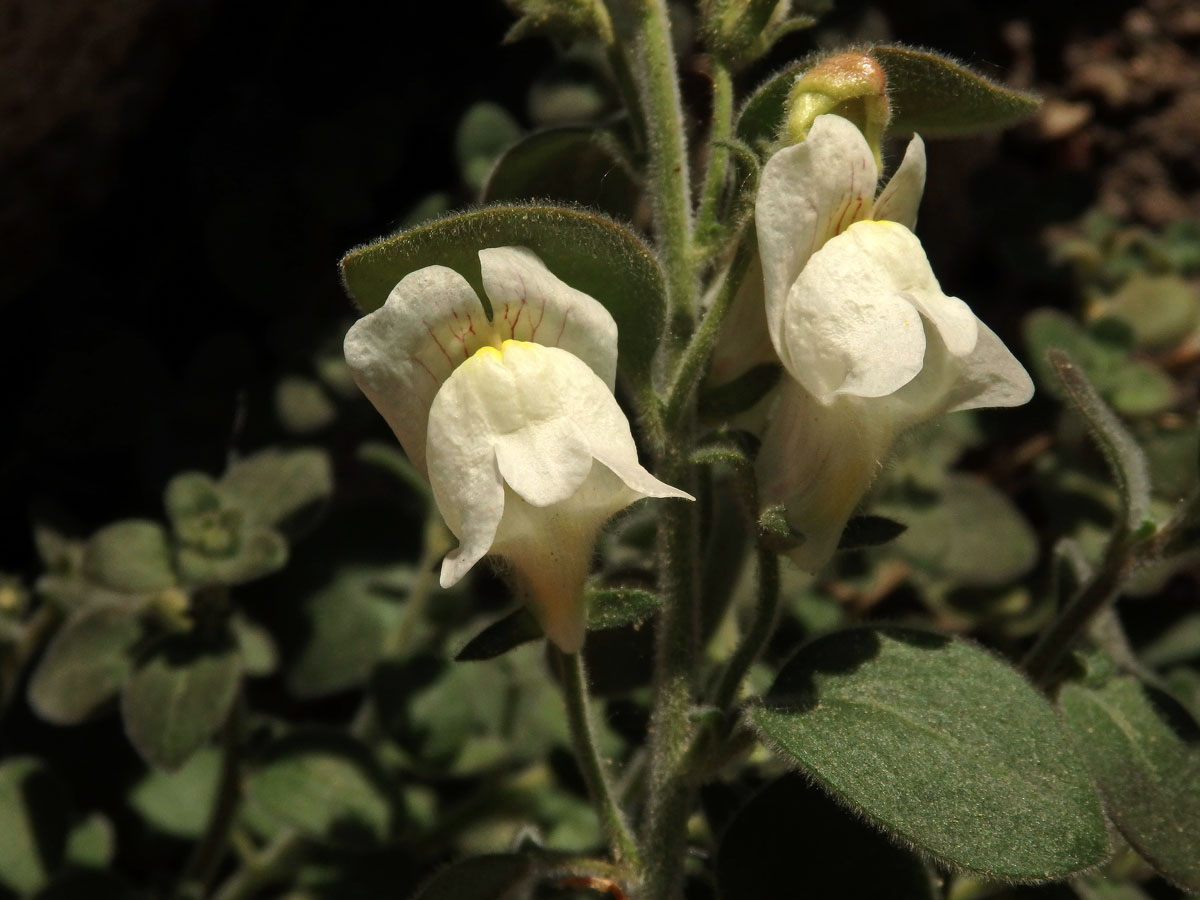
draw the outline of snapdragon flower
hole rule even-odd
[[[790,556],[803,568],[813,572],[832,556],[844,526],[881,468],[898,434],[919,423],[955,410],[1022,405],[1032,397],[1033,384],[1023,367],[962,300],[944,294],[913,231],[924,186],[926,164],[922,139],[914,137],[893,177],[876,197],[878,173],[875,156],[859,129],[839,115],[818,115],[805,140],[775,153],[764,167],[756,200],[756,226],[762,269],[766,324],[772,345],[788,375],[764,437],[757,464],[760,494],[767,505],[784,505],[788,524],[805,537]]]
[[[357,321],[345,338],[345,355],[358,385],[389,424],[415,466],[428,478],[437,506],[460,545],[442,560],[441,585],[450,588],[487,554],[504,559],[517,589],[550,639],[565,652],[577,652],[584,642],[586,623],[583,589],[596,536],[607,518],[643,497],[692,497],[656,479],[639,464],[629,424],[613,395],[617,356],[617,325],[600,302],[560,281],[528,248],[504,247],[479,251],[483,287],[492,305],[491,320],[467,279],[452,269],[435,265],[412,272],[397,284],[381,308]]]

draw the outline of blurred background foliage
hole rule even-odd
[[[500,3],[447,4],[158,2],[15,2],[0,35],[0,313],[7,429],[0,464],[0,689],[0,896],[198,896],[218,882],[228,900],[289,884],[294,897],[410,896],[438,866],[468,853],[503,854],[516,847],[587,853],[601,838],[568,749],[559,699],[536,634],[486,573],[447,593],[429,575],[449,541],[382,422],[358,395],[341,360],[340,338],[353,315],[334,266],[346,247],[474,201],[546,196],[593,204],[643,228],[648,218],[613,87],[595,55],[534,40],[500,46],[512,17]],[[909,526],[892,544],[848,551],[814,584],[784,569],[785,621],[751,682],[761,692],[800,641],[844,624],[881,620],[930,624],[1014,655],[1049,621],[1061,597],[1063,538],[1084,566],[1097,564],[1120,507],[1105,466],[1043,360],[1047,347],[1065,347],[1149,455],[1158,519],[1197,489],[1200,364],[1200,14],[1172,0],[1066,4],[841,2],[738,78],[743,89],[810,49],[880,39],[934,46],[1049,99],[1036,119],[1000,137],[930,143],[930,181],[918,230],[945,289],[968,302],[1030,364],[1040,395],[1025,411],[953,416],[909,436],[876,488],[869,510]],[[795,777],[771,782],[783,767],[756,750],[746,768],[707,787],[693,837],[720,850],[711,865],[694,867],[691,896],[780,897],[800,864],[770,826],[801,809],[832,826],[798,837],[812,860],[838,860],[818,894],[931,896],[930,865],[888,843]],[[629,763],[626,789],[636,794],[651,656],[653,512],[627,514],[606,537],[587,660],[605,711],[604,752]],[[1094,642],[1194,717],[1200,712],[1199,549],[1185,545],[1165,564],[1139,570],[1116,627],[1097,627]],[[754,587],[729,475],[720,467],[705,509],[712,536],[704,620],[713,656],[733,648]],[[1173,897],[1181,895],[1127,849],[1104,871],[1071,887],[1002,889],[960,878],[942,882],[943,896]],[[519,856],[500,855],[426,883],[424,898],[495,896],[527,875]],[[689,14],[678,15],[685,103],[703,121],[710,88]],[[228,859],[209,847],[214,800],[239,769],[248,773]],[[751,877],[742,856],[761,850]]]

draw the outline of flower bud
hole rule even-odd
[[[785,139],[790,145],[804,141],[818,116],[831,113],[848,119],[862,132],[876,159],[877,165],[881,164],[881,141],[890,117],[886,75],[881,65],[869,54],[855,51],[829,56],[805,72],[794,84],[788,99]]]

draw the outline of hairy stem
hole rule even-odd
[[[757,550],[758,585],[756,610],[751,626],[724,670],[714,695],[713,703],[720,711],[729,708],[736,699],[743,680],[768,643],[776,627],[780,606],[780,576],[778,555],[769,549],[759,546]]]
[[[686,823],[691,810],[692,792],[683,768],[692,733],[690,715],[693,704],[693,675],[697,636],[695,511],[690,503],[668,500],[662,507],[659,542],[661,587],[665,601],[657,623],[654,696],[650,722],[648,781],[649,792],[643,846],[647,869],[647,897],[653,900],[667,900],[679,894],[686,845]],[[678,453],[669,455],[663,460],[662,473],[667,482],[687,489],[691,483],[690,471]]]
[[[724,192],[730,152],[724,142],[731,136],[733,115],[733,87],[730,72],[720,61],[714,59],[712,72],[713,90],[712,121],[708,141],[708,154],[706,174],[697,220],[696,231],[700,244],[706,248],[711,245],[718,228],[719,206]]]
[[[626,52],[642,118],[649,157],[649,199],[653,213],[656,238],[667,275],[671,341],[685,341],[694,326],[696,274],[692,251],[692,225],[689,174],[684,124],[666,0],[607,0],[618,43]]]
[[[696,388],[704,373],[704,369],[743,279],[755,256],[756,244],[752,237],[747,236],[740,243],[715,299],[683,353],[676,368],[667,398],[664,419],[667,428],[676,428],[689,411]]]
[[[553,654],[560,672],[569,729],[577,761],[616,861],[640,869],[641,863],[638,848],[614,793],[598,748],[590,714],[586,673],[581,653],[565,654],[554,648]]]

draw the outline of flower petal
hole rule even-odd
[[[837,393],[876,398],[895,392],[921,371],[926,342],[920,314],[905,292],[937,287],[918,242],[913,256],[913,236],[902,227],[891,223],[861,222],[831,240],[810,259],[789,293],[781,330],[780,358],[790,373],[822,402],[830,402]]]
[[[614,385],[617,365],[617,324],[605,307],[589,295],[569,286],[552,273],[532,251],[523,247],[488,248],[479,252],[484,288],[491,302],[495,331],[501,338],[538,343],[566,350],[585,362],[601,378],[611,391]]]
[[[397,284],[381,308],[357,321],[348,332],[344,344],[345,356],[357,384],[391,427],[415,466],[425,472],[426,424],[434,396],[455,367],[489,341],[491,332],[481,302],[465,279],[455,271],[441,266],[432,266],[412,272]]]
[[[923,195],[926,178],[926,156],[923,140],[915,134],[907,146],[904,157],[892,177],[876,199],[871,215],[871,219],[894,221],[915,232],[919,206]]]
[[[788,554],[803,570],[814,572],[823,566],[834,553],[846,524],[882,467],[897,432],[885,402],[854,397],[838,397],[830,404],[820,402],[797,383],[788,381],[783,385],[775,415],[765,433],[756,464],[760,495],[765,506],[784,505],[788,524],[803,535],[803,542]]]
[[[874,155],[859,130],[848,120],[831,114],[817,117],[805,141],[776,152],[764,166],[756,198],[756,225],[763,270],[767,319],[773,341],[780,352],[780,329],[788,292],[810,257],[835,235],[870,214],[878,176]]]
[[[961,367],[960,377],[947,396],[947,412],[979,408],[1020,406],[1028,402],[1034,394],[1034,385],[1027,371],[989,327],[979,321],[977,342],[972,354],[958,361]]]

